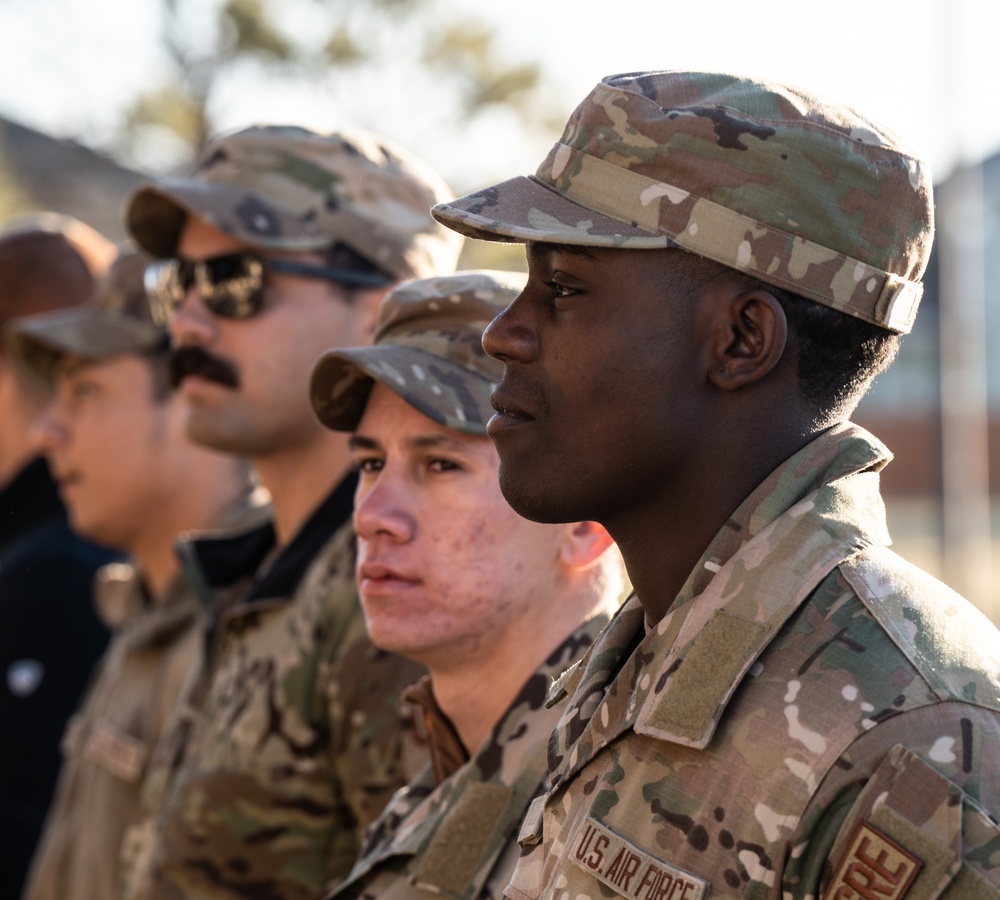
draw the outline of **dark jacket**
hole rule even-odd
[[[92,668],[104,650],[109,635],[99,620],[92,601],[92,583],[97,569],[117,556],[73,535],[44,459],[35,459],[0,491],[0,847],[0,898],[18,898],[52,795],[61,762],[59,747],[64,728],[86,687]]]

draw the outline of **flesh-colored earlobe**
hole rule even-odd
[[[762,379],[777,366],[784,354],[787,345],[788,327],[784,311],[777,299],[769,291],[756,289],[735,295],[721,310],[717,329],[712,362],[708,375],[710,382],[722,390],[734,390]]]
[[[566,534],[561,547],[560,559],[563,564],[574,569],[584,569],[596,563],[608,548],[614,543],[610,535],[602,525],[593,521],[581,521],[565,526]]]

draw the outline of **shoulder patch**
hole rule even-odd
[[[856,828],[838,866],[833,879],[824,896],[830,900],[861,900],[877,896],[881,900],[902,900],[907,894],[922,866],[923,862],[866,821],[862,821]]]
[[[592,817],[588,817],[569,851],[572,862],[619,894],[632,900],[666,900],[683,897],[687,900],[702,900],[709,895],[710,882],[652,856],[612,831]]]

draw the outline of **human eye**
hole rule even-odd
[[[579,293],[579,289],[564,283],[559,280],[554,279],[546,282],[546,286],[553,292],[558,299],[564,299]]]
[[[443,457],[436,457],[428,459],[427,463],[428,469],[435,474],[441,474],[449,472],[462,471],[464,466],[454,460]]]
[[[94,381],[84,378],[72,379],[68,386],[68,393],[71,400],[78,403],[82,402],[99,394],[100,392],[99,386]]]
[[[376,457],[365,457],[355,456],[354,461],[355,468],[362,474],[370,475],[381,471],[384,465],[384,460]]]

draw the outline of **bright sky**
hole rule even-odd
[[[698,3],[679,0],[496,0],[443,0],[450,9],[495,21],[510,59],[542,61],[547,82],[568,113],[603,75],[645,69],[680,68],[725,69],[769,76],[848,103],[894,132],[931,163],[936,178],[943,178],[959,160],[974,161],[1000,149],[1000,54],[996,51],[1000,6],[990,0],[846,0],[817,4],[804,0],[707,0]],[[116,107],[163,71],[155,36],[160,0],[0,0],[0,114],[39,129],[101,146]],[[481,180],[532,171],[557,134],[534,146],[498,139],[502,121],[445,140],[421,127],[422,110],[435,99],[390,83],[366,101],[380,109],[387,126],[380,129],[420,152],[460,189],[478,186]],[[278,90],[258,81],[251,86],[233,87],[216,111],[220,128],[239,127],[253,121],[296,122],[321,128],[340,124],[332,114],[338,100],[330,92]]]

